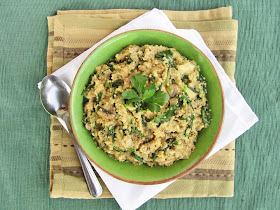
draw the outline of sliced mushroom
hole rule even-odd
[[[108,104],[104,105],[103,107],[101,107],[97,113],[100,117],[106,120],[110,120],[113,119],[114,115],[114,108],[112,104]]]
[[[168,92],[171,98],[177,96],[180,90],[179,86],[174,84],[172,84],[171,86],[170,84],[170,89],[172,90],[168,90]]]

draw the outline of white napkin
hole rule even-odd
[[[111,37],[124,32],[137,29],[157,29],[167,31],[178,35],[188,40],[201,50],[208,58],[212,63],[216,70],[221,83],[224,94],[225,104],[225,110],[224,121],[219,138],[214,148],[207,158],[215,153],[245,132],[258,121],[257,117],[248,105],[240,93],[232,82],[207,46],[198,32],[194,30],[176,29],[162,10],[153,9],[130,22],[112,33],[70,62],[52,74],[62,79],[71,87],[74,78],[77,71],[84,60],[96,47]],[[139,185],[127,183],[116,179],[104,172],[92,163],[92,164],[112,194],[122,209],[127,210],[136,209],[175,181],[162,184],[154,185]]]

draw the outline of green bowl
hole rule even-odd
[[[173,34],[167,32],[155,30],[135,30],[118,35],[104,42],[91,53],[84,62],[77,73],[73,84],[70,99],[70,115],[72,128],[75,136],[79,144],[87,157],[101,169],[116,178],[128,182],[138,184],[155,184],[164,183],[178,178],[189,172],[205,159],[213,147],[216,142],[220,132],[223,116],[224,109],[223,100],[223,94],[219,80],[213,66],[203,53],[196,47],[186,40]],[[84,127],[82,122],[83,116],[83,97],[82,93],[84,87],[87,83],[90,76],[95,70],[96,66],[106,63],[107,60],[119,52],[125,47],[132,44],[139,45],[149,44],[154,45],[162,45],[174,48],[187,58],[195,61],[200,65],[201,71],[206,79],[208,85],[207,90],[207,96],[212,120],[210,126],[200,132],[196,144],[196,148],[188,159],[176,161],[173,165],[166,167],[159,166],[149,167],[145,165],[135,166],[128,162],[120,162],[109,157],[103,150],[99,149],[89,133]]]

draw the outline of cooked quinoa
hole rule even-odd
[[[207,90],[205,79],[200,72],[200,68],[195,61],[186,58],[173,48],[155,45],[146,45],[142,46],[130,45],[117,54],[105,64],[96,67],[94,74],[90,78],[84,90],[84,114],[83,121],[84,125],[98,145],[102,149],[112,157],[120,161],[128,161],[135,165],[146,164],[150,166],[170,166],[178,159],[187,159],[195,148],[198,132],[210,124],[206,94]]]

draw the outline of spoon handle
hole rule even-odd
[[[73,143],[79,158],[82,168],[85,178],[90,194],[95,197],[99,197],[102,193],[102,188],[92,168],[92,167],[84,153],[79,146],[72,132],[70,132],[70,135],[72,139]]]
[[[102,188],[97,178],[89,161],[82,150],[78,144],[74,135],[72,129],[71,125],[70,120],[69,112],[64,112],[64,113],[60,115],[60,117],[65,123],[67,127],[69,133],[72,139],[72,141],[76,150],[78,157],[80,161],[81,165],[84,175],[90,194],[95,197],[99,197],[102,193]]]

